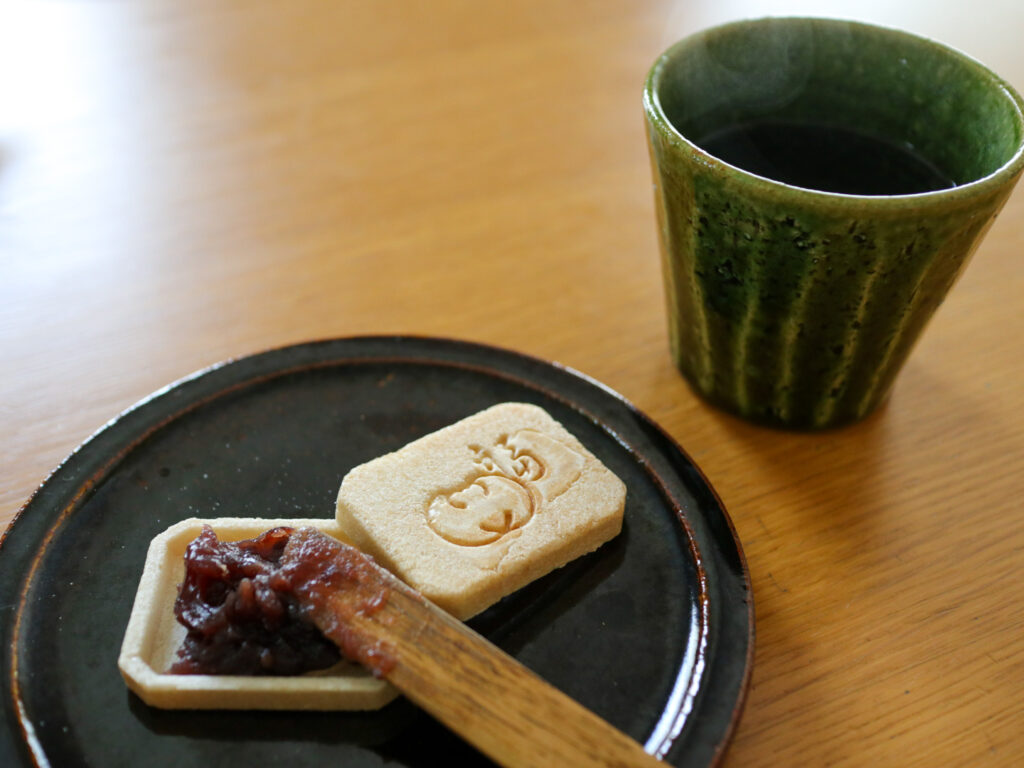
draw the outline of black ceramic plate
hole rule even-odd
[[[753,639],[751,591],[743,557],[726,512],[698,469],[668,436],[616,394],[569,370],[507,351],[460,342],[419,338],[372,337],[334,340],[283,348],[217,366],[161,391],[111,422],[68,458],[28,501],[0,545],[0,645],[3,661],[0,765],[104,766],[263,765],[316,766],[487,765],[477,753],[404,699],[372,713],[163,712],[143,705],[123,684],[115,664],[150,538],[188,516],[331,517],[341,477],[352,467],[500,401],[524,401],[544,406],[627,484],[624,533],[604,547],[510,596],[474,620],[472,625],[558,687],[677,766],[712,766],[722,753],[741,710],[750,673]]]

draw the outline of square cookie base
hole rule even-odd
[[[192,518],[174,525],[152,540],[117,664],[127,685],[148,705],[166,709],[363,710],[380,708],[398,696],[397,690],[387,682],[375,678],[361,666],[350,662],[342,662],[328,669],[295,676],[182,675],[166,673],[186,633],[185,628],[176,621],[173,609],[179,584],[184,578],[184,553],[188,544],[199,535],[204,523],[211,525],[221,540],[232,541],[252,538],[277,526],[303,527],[312,526],[337,539],[350,543],[335,521],[323,519],[260,519],[224,518],[205,520]]]

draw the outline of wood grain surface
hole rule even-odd
[[[719,491],[743,542],[756,594],[757,646],[752,689],[725,766],[1010,766],[1024,764],[1024,301],[1024,192],[1018,190],[914,352],[886,406],[859,425],[819,435],[792,434],[750,426],[702,404],[675,372],[669,358],[640,95],[647,66],[666,45],[689,32],[727,19],[794,12],[856,18],[911,29],[964,49],[1024,89],[1024,5],[999,0],[880,3],[729,0],[473,3],[168,0],[87,2],[9,2],[0,7],[0,464],[0,524],[6,524],[55,465],[105,422],[152,391],[216,361],[311,338],[374,333],[438,335],[492,343],[569,365],[621,392],[679,440]]]

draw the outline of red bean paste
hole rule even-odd
[[[387,605],[391,590],[389,584],[404,587],[396,578],[365,554],[322,533],[313,527],[299,529],[293,534],[282,557],[280,575],[287,579],[291,592],[302,606],[306,615],[340,650],[343,656],[366,667],[377,677],[385,677],[396,664],[393,647],[378,638],[382,626],[389,618],[386,614],[376,615]]]
[[[207,525],[185,551],[186,574],[175,604],[175,615],[188,632],[170,672],[183,674],[294,675],[335,665],[342,657],[364,664],[380,678],[394,665],[386,647],[347,626],[352,621],[377,612],[387,601],[388,590],[381,583],[378,567],[371,559],[310,527],[297,530],[281,526],[250,540],[223,543]]]

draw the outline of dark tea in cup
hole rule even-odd
[[[901,145],[852,128],[821,123],[758,120],[731,126],[695,140],[697,145],[722,161],[751,173],[791,185],[819,191],[856,195],[901,195],[928,192],[955,186],[954,179],[905,143]]]

